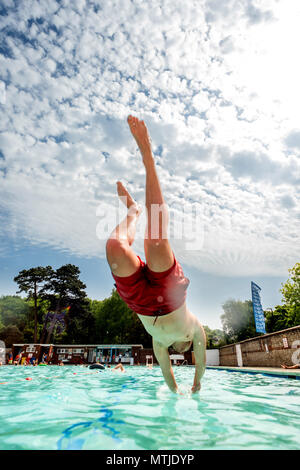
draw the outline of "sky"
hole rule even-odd
[[[263,308],[272,308],[281,302],[280,288],[289,276],[288,270],[299,260],[299,224],[300,140],[299,99],[300,68],[298,59],[300,7],[299,0],[202,0],[182,2],[178,0],[114,0],[106,1],[2,0],[0,13],[0,295],[15,294],[17,287],[12,278],[21,270],[40,265],[60,266],[68,262],[78,265],[89,297],[102,299],[110,295],[113,283],[105,257],[105,242],[119,209],[115,182],[121,180],[140,204],[144,204],[145,175],[140,156],[125,119],[130,113],[144,120],[149,130],[162,188],[171,214],[186,213],[187,234],[170,234],[172,248],[190,281],[187,304],[203,323],[211,328],[221,328],[222,304],[230,298],[249,300],[251,279],[260,285]],[[144,221],[142,217],[134,248],[142,257]],[[197,211],[199,224],[190,243],[193,222],[192,207]],[[181,225],[171,218],[170,229]]]

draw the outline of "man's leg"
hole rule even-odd
[[[168,210],[163,197],[159,181],[151,148],[150,139],[144,121],[141,121],[134,117],[128,116],[128,123],[133,136],[137,143],[141,152],[146,172],[146,194],[147,226],[144,245],[146,261],[150,269],[157,272],[163,272],[170,268],[174,262],[174,257],[171,247],[167,238],[168,216]]]
[[[134,201],[122,183],[118,182],[117,187],[119,197],[121,197],[123,202],[126,203],[128,209],[128,213],[124,220],[115,228],[106,244],[106,254],[112,273],[117,276],[125,277],[129,276],[138,270],[140,262],[137,256],[131,248],[134,239],[137,221],[140,214],[140,209]]]

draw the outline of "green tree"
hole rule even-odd
[[[11,347],[13,343],[14,344],[23,343],[24,338],[22,333],[16,325],[9,325],[3,327],[0,332],[0,340],[4,341],[6,346],[7,347]]]
[[[71,308],[66,316],[65,323],[66,321],[66,329],[59,335],[54,335],[55,342],[61,342],[59,343],[67,342],[71,344],[90,344],[94,343],[95,333],[95,319],[93,314],[91,310],[90,301],[87,297],[86,299],[83,299],[75,301],[74,299],[70,302]]]
[[[80,271],[77,266],[70,264],[66,264],[54,271],[53,270],[49,279],[44,285],[40,292],[41,297],[49,301],[50,307],[55,313],[47,334],[46,343],[48,344],[54,332],[58,314],[69,305],[71,308],[65,318],[67,330],[67,336],[73,336],[73,340],[76,341],[76,334],[74,338],[74,330],[83,326],[88,310],[88,301],[84,290],[86,286],[79,278]],[[43,336],[46,335],[45,331]]]
[[[28,320],[28,317],[30,313],[30,308],[26,300],[17,295],[11,296],[2,296],[0,299],[0,319],[4,327],[11,325],[15,325],[22,330],[25,326]]]
[[[225,335],[223,331],[218,329],[210,329],[207,325],[203,325],[206,334],[207,348],[208,349],[215,349],[221,347],[221,346],[226,344]]]
[[[290,276],[286,283],[282,284],[282,289],[280,290],[283,295],[283,301],[288,311],[288,327],[296,326],[300,324],[300,263],[296,263],[293,268],[289,269]]]
[[[34,301],[33,299],[29,299],[26,303],[28,304],[29,308],[29,314],[27,317],[27,321],[25,326],[22,330],[24,337],[24,342],[29,343],[33,342],[34,340],[35,322]],[[44,325],[43,319],[47,313],[49,309],[49,302],[46,300],[44,300],[39,297],[38,300],[38,314],[37,331],[37,335],[38,341],[41,336],[43,328],[43,323]]]
[[[20,271],[18,275],[13,280],[18,284],[19,290],[18,292],[23,292],[27,293],[27,299],[33,299],[34,305],[34,343],[38,342],[37,341],[38,319],[38,297],[40,289],[53,273],[51,266],[43,267],[40,266],[26,270]]]
[[[120,344],[143,344],[144,347],[151,347],[152,343],[151,337],[144,328],[138,317],[126,304],[120,297],[116,290],[114,288],[110,297],[100,302],[96,301],[92,301],[92,310],[95,317],[95,326],[96,336],[95,341],[101,344],[119,343]]]
[[[228,342],[235,342],[254,337],[259,335],[256,331],[254,317],[253,312],[252,301],[248,300],[243,302],[239,300],[229,299],[223,305],[224,314],[221,317],[222,326]]]
[[[270,333],[288,328],[294,325],[291,325],[291,320],[289,311],[288,307],[284,305],[285,306],[277,306],[273,309],[269,309],[264,312],[265,314],[266,332]]]
[[[294,267],[288,270],[290,274],[290,276],[286,283],[282,284],[282,289],[280,290],[283,295],[283,299],[285,304],[289,306],[300,305],[300,263],[296,263]]]

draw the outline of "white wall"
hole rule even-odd
[[[206,350],[206,365],[211,366],[218,366],[220,362],[219,359],[219,350],[217,349],[213,349],[211,350]]]

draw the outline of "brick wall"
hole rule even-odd
[[[300,363],[300,325],[295,327],[243,341],[239,343],[241,347],[243,366],[248,367],[254,366],[271,367],[280,367],[283,362],[287,365],[292,365],[296,363]],[[220,348],[220,365],[229,366],[237,366],[237,360],[235,344]]]
[[[221,348],[220,349],[220,365],[229,366],[237,366],[237,360],[235,348],[235,345],[228,345],[230,346],[225,346]]]

